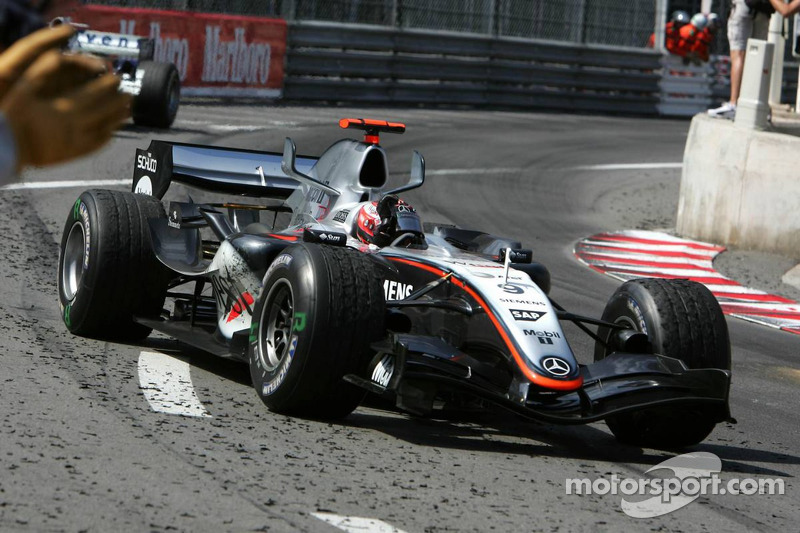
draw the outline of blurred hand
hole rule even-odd
[[[42,166],[69,160],[93,151],[107,142],[123,120],[130,115],[130,96],[118,93],[119,79],[111,74],[105,74],[105,65],[97,59],[79,55],[66,55],[57,50],[74,32],[73,28],[63,26],[39,31],[19,41],[0,56],[0,108],[4,112],[14,134],[18,151],[18,168],[29,165]]]
[[[69,25],[63,25],[50,29],[50,28],[37,31],[15,43],[0,55],[0,102],[10,88],[22,75],[29,66],[40,56],[48,50],[57,50],[65,46],[75,32],[74,28]]]

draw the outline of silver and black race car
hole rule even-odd
[[[136,152],[132,192],[89,190],[80,195],[69,212],[61,244],[58,285],[64,323],[74,334],[116,340],[142,339],[154,330],[216,355],[248,363],[256,392],[271,411],[315,418],[345,417],[358,406],[367,391],[394,401],[399,409],[418,415],[434,414],[443,406],[495,404],[546,423],[579,424],[605,419],[616,437],[625,442],[656,447],[679,447],[702,442],[718,422],[729,421],[730,347],[726,323],[717,301],[704,286],[687,280],[637,280],[626,282],[612,295],[600,320],[566,311],[550,298],[550,274],[518,241],[442,224],[423,225],[414,209],[396,195],[424,184],[423,156],[414,151],[408,184],[392,189],[380,133],[403,133],[404,124],[362,119],[342,119],[340,127],[365,130],[363,140],[338,140],[319,157],[297,156],[294,142],[286,138],[283,154],[157,141]],[[579,364],[560,324],[572,321],[595,341],[594,364]],[[162,200],[173,182],[236,199],[216,202],[170,201],[165,213]]]

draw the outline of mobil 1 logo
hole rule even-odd
[[[561,337],[558,332],[553,332],[541,330],[531,330],[525,329],[523,333],[527,336],[535,336],[541,344],[550,345],[554,344],[554,339],[560,339]]]
[[[523,310],[511,309],[510,311],[514,319],[518,321],[536,321],[540,319],[546,312],[533,311],[529,310]]]

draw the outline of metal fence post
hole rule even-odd
[[[393,25],[397,28],[401,28],[403,23],[402,10],[402,0],[394,0],[394,9],[393,16],[395,24]]]
[[[296,21],[297,8],[296,4],[296,0],[279,0],[279,7],[278,11],[281,16],[288,20]]]
[[[497,34],[496,28],[497,22],[497,6],[498,0],[492,0],[490,6],[489,22],[487,32],[488,34],[496,36]]]
[[[576,42],[581,43],[585,43],[586,39],[586,0],[580,0],[578,6],[577,27],[577,31]]]
[[[655,21],[655,30],[654,28],[655,39],[654,48],[662,52],[662,53],[666,51],[665,44],[665,28],[668,18],[668,0],[656,0]]]

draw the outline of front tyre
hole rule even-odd
[[[602,316],[602,320],[624,325],[647,335],[655,353],[681,360],[690,369],[711,368],[731,370],[730,345],[727,326],[723,313],[715,297],[704,285],[688,280],[636,279],[624,283],[611,297]],[[618,440],[634,445],[668,449],[689,446],[699,443],[710,434],[718,420],[716,413],[701,407],[665,407],[615,415],[607,418],[606,423]],[[608,356],[608,348],[598,342],[595,349],[595,362]],[[597,334],[607,342],[611,336],[611,330],[600,327]]]
[[[59,255],[58,285],[59,301],[64,322],[70,332],[83,336],[113,340],[134,340],[146,337],[152,330],[135,322],[133,316],[157,317],[161,313],[170,274],[153,253],[148,219],[166,217],[160,201],[150,196],[110,190],[88,190],[81,194],[70,211],[65,224]]]
[[[280,413],[324,419],[344,417],[354,410],[363,398],[364,391],[342,380],[346,374],[363,374],[371,357],[370,344],[384,335],[385,301],[380,277],[373,261],[364,254],[351,249],[311,244],[299,244],[288,248],[273,261],[266,273],[262,292],[254,308],[250,339],[249,360],[252,381],[259,396],[269,409]]]

